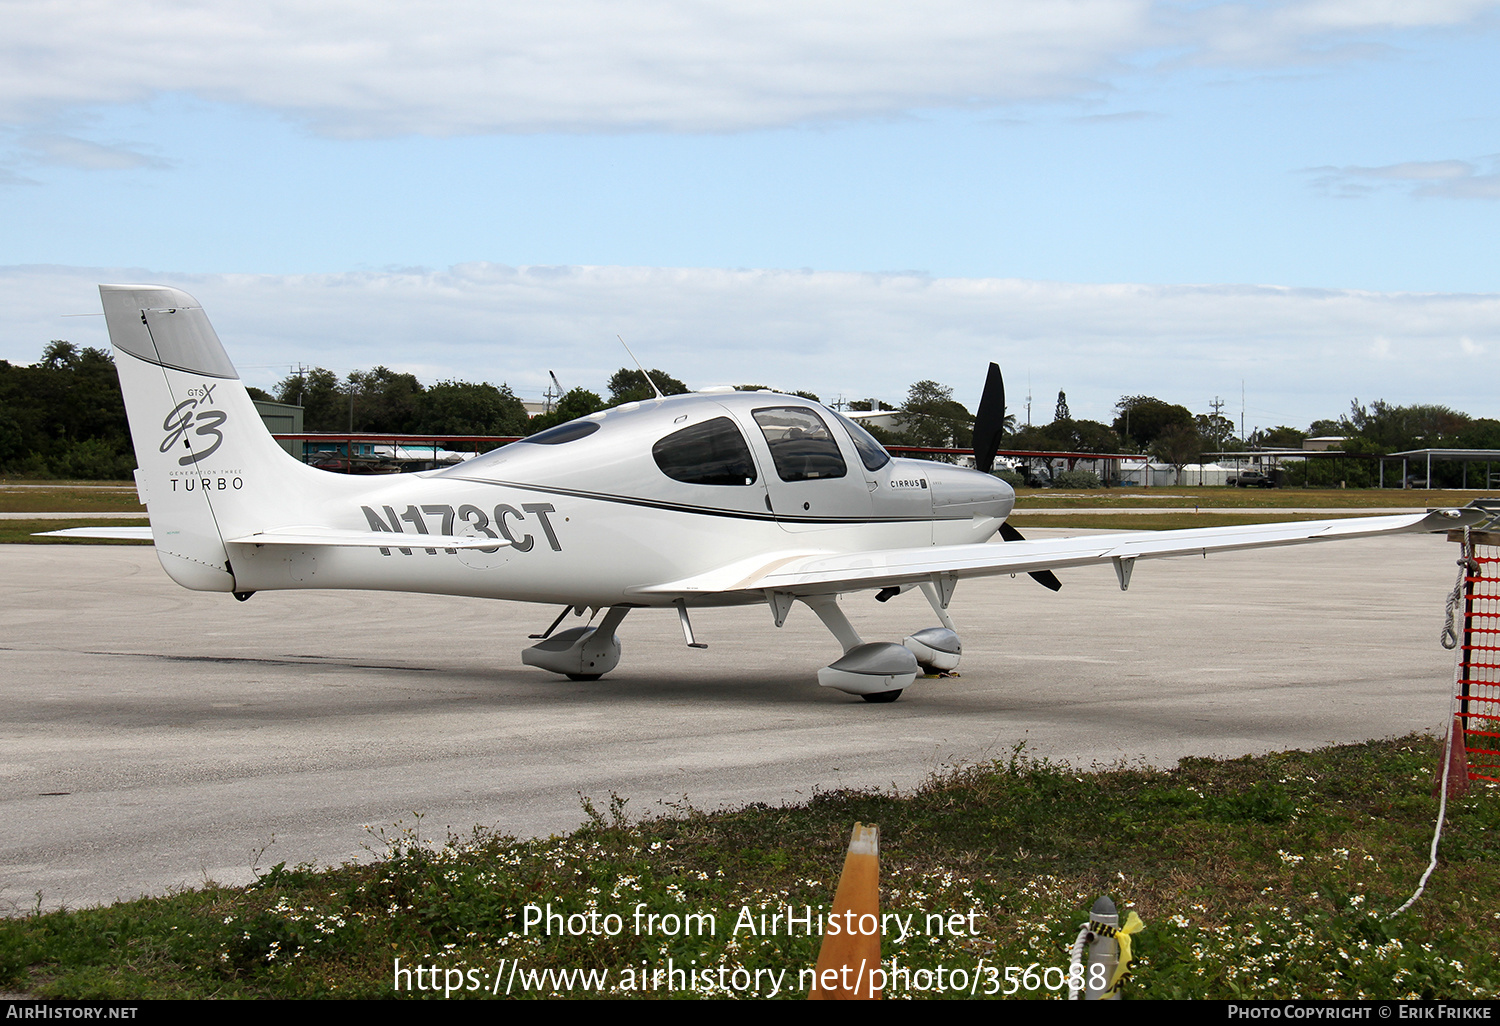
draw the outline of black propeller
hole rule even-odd
[[[1058,591],[1062,585],[1058,578],[1049,570],[1029,571],[1029,576],[1036,581],[1051,590]],[[1008,523],[1002,523],[1000,529],[1001,538],[1006,542],[1019,541],[1025,541],[1023,535],[1015,528]]]
[[[974,451],[976,468],[984,474],[991,471],[1004,427],[1005,415],[1005,401],[1003,380],[998,364],[991,362],[989,368],[987,378],[975,420],[972,443]]]
[[[997,364],[991,361],[975,421],[972,440],[976,469],[987,474],[991,471],[1004,428],[1005,414],[1005,401],[1003,377]],[[1053,591],[1061,590],[1061,582],[1050,570],[1028,572],[1034,580]],[[1025,541],[1020,532],[1008,523],[1001,523],[1000,532],[1003,541]]]

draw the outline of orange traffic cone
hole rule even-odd
[[[854,826],[845,861],[825,930],[809,999],[880,999],[882,988],[875,986],[876,972],[883,981],[878,881],[879,871],[879,834],[877,825],[864,825],[857,822]]]

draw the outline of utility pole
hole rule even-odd
[[[556,393],[555,398],[560,399],[563,394],[563,390],[554,372],[550,370],[548,371],[551,382],[544,394],[545,404],[545,413],[550,414],[553,410],[553,400],[554,398],[553,387],[556,386]]]

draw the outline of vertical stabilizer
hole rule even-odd
[[[147,502],[157,553],[169,576],[187,588],[210,591],[237,591],[223,538],[240,536],[283,521],[308,499],[330,489],[316,479],[324,475],[290,457],[269,434],[200,305],[186,293],[168,287],[140,285],[100,285],[100,290],[138,463],[137,480]]]

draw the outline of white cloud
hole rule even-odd
[[[59,134],[38,134],[24,137],[19,144],[31,153],[36,162],[67,166],[88,170],[115,170],[139,168],[161,168],[169,165],[166,161],[138,152],[127,145],[119,144],[108,145]]]
[[[1477,174],[1437,184],[1428,185],[1417,189],[1415,194],[1421,196],[1434,196],[1459,199],[1500,199],[1500,174],[1491,174],[1481,175]]]
[[[1137,110],[1101,114],[1077,116],[1071,119],[1074,123],[1083,124],[1112,124],[1152,120],[1158,119],[1164,116],[1153,112]]]
[[[101,317],[61,318],[97,309],[96,282],[142,280],[176,285],[198,296],[246,380],[267,388],[299,362],[345,372],[379,364],[416,370],[428,382],[447,377],[508,382],[523,393],[540,394],[552,369],[566,385],[600,388],[611,372],[628,362],[614,335],[621,334],[648,366],[658,366],[695,386],[754,382],[851,398],[874,396],[899,402],[912,380],[932,378],[956,387],[956,396],[973,408],[988,360],[998,360],[1007,373],[1013,407],[1021,401],[1028,375],[1042,412],[1061,387],[1079,418],[1106,419],[1121,394],[1155,394],[1202,412],[1214,395],[1233,397],[1243,381],[1255,408],[1275,410],[1276,422],[1302,424],[1343,412],[1352,396],[1447,405],[1478,415],[1500,417],[1500,400],[1472,364],[1472,350],[1500,340],[1500,295],[1380,293],[1253,286],[1096,285],[997,279],[935,279],[914,275],[609,267],[514,268],[474,263],[442,271],[301,276],[187,275],[123,269],[0,268],[2,358],[34,363],[48,339],[65,337],[84,345],[107,345]]]
[[[1473,165],[1463,161],[1448,160],[1425,162],[1407,162],[1382,167],[1364,168],[1355,167],[1342,169],[1347,173],[1380,178],[1421,181],[1437,181],[1457,179],[1474,176],[1475,170]]]
[[[595,130],[727,131],[855,118],[897,116],[928,108],[985,108],[1020,100],[1098,95],[1104,82],[1133,66],[1172,63],[1270,65],[1324,60],[1386,34],[1483,23],[1496,0],[1231,2],[1185,5],[1156,0],[958,0],[873,4],[844,0],[558,0],[548,3],[442,0],[421,4],[384,0],[265,0],[255,5],[232,0],[79,0],[8,5],[0,49],[0,118],[14,122],[46,118],[72,106],[131,102],[170,92],[282,111],[334,136]]]
[[[1382,187],[1405,188],[1412,196],[1460,199],[1500,199],[1500,173],[1484,173],[1473,163],[1461,160],[1413,161],[1374,167],[1353,166],[1312,168],[1307,172],[1316,176],[1313,180],[1314,187],[1330,194],[1345,197],[1360,197]],[[1495,157],[1488,157],[1488,162],[1495,163]]]
[[[1371,53],[1381,48],[1382,34],[1444,28],[1481,21],[1494,12],[1495,5],[1487,0],[1334,0],[1274,0],[1270,3],[1212,3],[1182,7],[1162,4],[1163,16],[1184,19],[1179,32],[1192,42],[1192,61],[1258,66],[1301,63],[1349,54]]]

